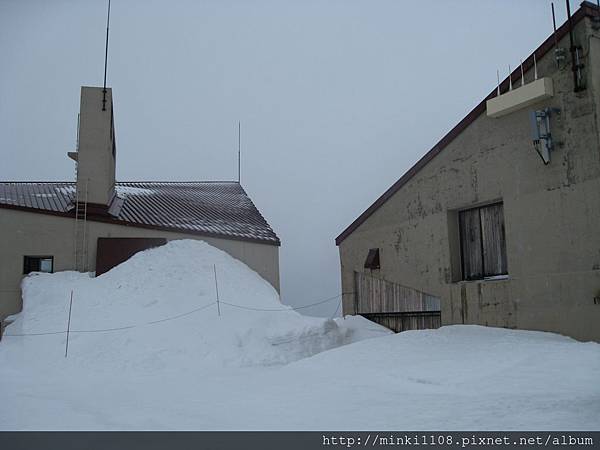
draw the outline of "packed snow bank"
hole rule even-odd
[[[0,429],[103,430],[426,430],[600,430],[600,344],[582,343],[549,333],[518,331],[471,326],[452,326],[434,330],[408,332],[366,340],[330,350],[283,366],[226,367],[219,371],[198,374],[178,367],[157,371],[116,371],[100,374],[94,367],[87,370],[65,365],[39,368],[34,358],[46,358],[41,352],[31,353],[18,364],[6,364],[2,346],[18,348],[18,344],[5,340],[0,345],[0,395],[3,405],[0,415]],[[361,319],[345,318],[350,327],[366,325]]]
[[[303,316],[281,304],[277,293],[271,285],[241,262],[202,241],[181,240],[170,242],[164,246],[138,253],[122,264],[96,278],[75,272],[31,275],[23,280],[23,310],[6,329],[6,339],[20,339],[14,358],[20,358],[30,352],[43,360],[43,364],[63,363],[67,328],[71,291],[73,295],[69,342],[69,360],[72,364],[92,366],[109,372],[116,368],[142,368],[146,371],[157,370],[173,365],[183,369],[208,369],[226,365],[270,365],[286,363],[366,337],[364,327],[338,326],[335,321]],[[3,351],[10,358],[10,347]],[[381,329],[366,334],[381,333]],[[217,306],[217,289],[220,301]]]
[[[281,377],[294,376],[312,385],[328,385],[322,392],[298,396],[302,401],[295,407],[302,409],[318,401],[320,414],[328,419],[325,425],[303,417],[301,428],[337,429],[446,430],[600,430],[600,344],[591,342],[584,343],[552,333],[462,325],[431,330],[409,331],[377,339],[366,340],[317,355],[282,368]]]
[[[7,329],[0,346],[0,430],[271,430],[364,429],[395,430],[552,430],[600,430],[600,344],[578,342],[556,334],[467,326],[454,326],[394,334],[358,316],[332,320],[304,317],[280,304],[276,291],[248,267],[209,245],[195,241],[179,241],[138,255],[96,279],[72,272],[28,277],[24,284],[24,310]],[[70,290],[74,292],[68,359],[64,357]],[[221,316],[217,311],[214,266],[217,270]]]

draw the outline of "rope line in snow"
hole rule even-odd
[[[340,299],[336,308],[336,309],[330,318],[332,320],[334,319],[338,312],[343,302],[343,299]]]
[[[128,326],[113,328],[104,329],[84,330],[70,330],[70,333],[95,333],[106,332],[117,331],[134,328],[140,325],[130,325],[132,326]]]
[[[307,308],[318,305],[340,298],[343,294],[339,294],[337,295],[318,302],[298,307],[292,308],[294,307],[284,308],[257,308],[241,305],[229,303],[224,301],[220,301],[220,303],[230,306],[242,309],[256,311],[272,312],[285,311],[293,311]]]
[[[150,322],[147,323],[149,324],[154,324],[158,323],[177,319],[191,314],[205,309],[211,306],[216,304],[218,302],[213,302],[211,303],[195,309],[191,311],[177,315],[162,319],[157,320]]]
[[[213,302],[203,306],[187,312],[178,315],[165,318],[140,324],[121,327],[104,329],[82,330],[70,330],[70,333],[96,333],[118,331],[159,323],[176,319],[189,315],[207,308],[217,303]],[[66,331],[46,332],[40,333],[4,334],[1,337],[37,336],[48,335],[65,334],[68,332]]]
[[[51,335],[62,334],[66,334],[67,330],[63,331],[48,332],[32,333],[12,334],[3,334],[2,337],[6,337],[7,336],[11,337],[30,336],[40,336]]]
[[[155,324],[178,319],[206,309],[218,303],[215,301],[187,312],[176,315],[140,324],[121,327],[103,329],[81,330],[70,330],[70,333],[97,333],[119,331]],[[269,312],[294,311],[308,308],[326,303],[339,298],[348,293],[342,293],[314,303],[298,307],[280,308],[255,308],[231,303],[220,300],[220,303],[233,307],[246,310]],[[50,335],[67,334],[66,330],[62,331],[58,331],[33,333],[11,333],[3,334],[2,337],[46,336]],[[340,299],[332,318],[336,315],[342,303]]]

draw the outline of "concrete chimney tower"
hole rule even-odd
[[[68,155],[77,162],[77,188],[80,202],[86,201],[99,212],[108,208],[115,194],[116,145],[115,138],[112,93],[111,88],[106,88],[106,103],[103,111],[103,88],[82,86],[81,93],[79,127],[79,140],[78,151]]]

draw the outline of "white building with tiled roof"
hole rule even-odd
[[[48,272],[74,270],[102,273],[141,250],[162,244],[169,240],[187,238],[204,240],[245,263],[279,290],[279,239],[238,182],[231,181],[217,182],[115,182],[116,148],[111,89],[82,87],[78,147],[76,152],[68,152],[78,168],[75,182],[0,182],[0,320],[21,310],[20,282],[23,276],[36,271]]]

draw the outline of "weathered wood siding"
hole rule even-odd
[[[364,313],[388,313],[409,312],[440,311],[440,300],[439,298],[402,285],[374,277],[364,273],[359,272],[355,272],[356,295],[355,298],[357,303],[356,311],[361,314]]]
[[[483,268],[484,276],[493,276],[507,273],[507,265],[503,205],[497,204],[484,207],[480,209],[482,233],[483,251]]]
[[[463,279],[468,280],[478,279],[483,277],[482,265],[482,242],[479,209],[470,209],[472,210],[460,211],[459,217],[462,269]]]
[[[440,312],[407,312],[403,313],[383,313],[379,314],[375,313],[363,313],[362,316],[372,321],[388,328],[395,332],[399,332],[411,330],[430,329],[435,329],[441,327],[441,316]]]
[[[507,274],[507,264],[503,203],[497,203],[491,205],[460,211],[459,216],[462,268],[463,279],[468,280],[480,279],[487,277]]]
[[[396,283],[374,277],[363,272],[355,272],[355,300],[357,313],[377,323],[397,332],[408,330],[436,328],[441,327],[441,319],[440,298]]]

